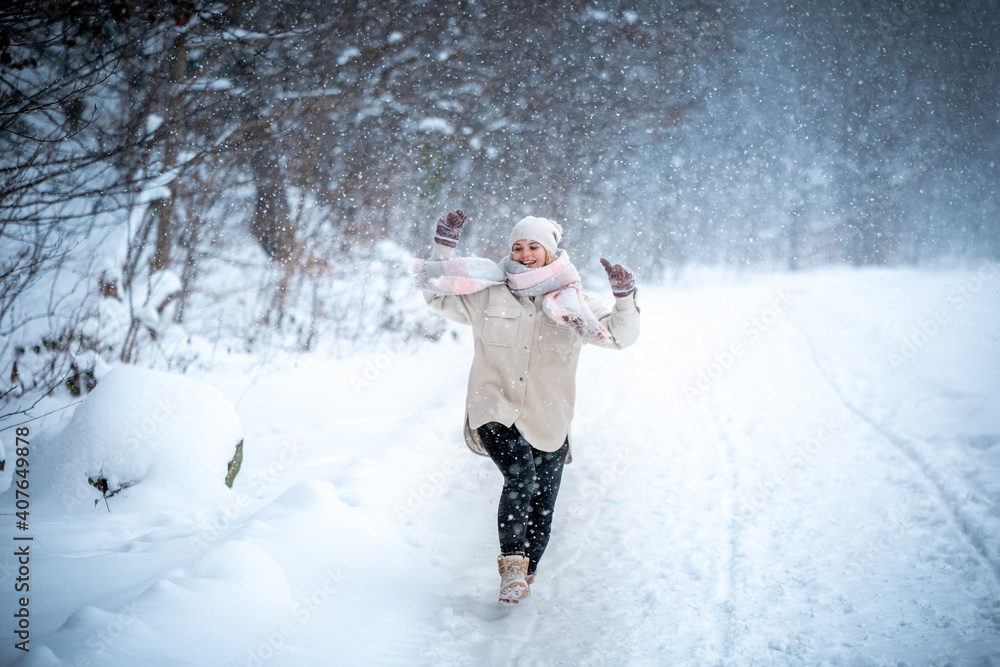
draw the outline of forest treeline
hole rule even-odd
[[[136,363],[152,350],[172,364],[178,355],[163,342],[167,323],[208,331],[207,319],[233,320],[232,312],[205,313],[234,294],[249,307],[238,329],[251,347],[262,330],[291,330],[294,345],[310,347],[321,334],[355,338],[372,329],[402,327],[390,302],[403,279],[381,241],[415,254],[425,253],[433,220],[443,211],[461,206],[472,218],[462,252],[498,254],[508,225],[524,214],[545,215],[566,225],[568,246],[584,267],[600,254],[613,254],[652,280],[695,264],[795,269],[831,263],[859,265],[918,264],[951,258],[998,258],[998,17],[987,0],[943,4],[929,1],[784,3],[708,0],[651,2],[377,1],[26,0],[0,9],[0,350],[9,381],[4,400],[55,384],[85,387],[97,357]],[[355,291],[329,288],[337,279],[360,274],[371,277]],[[344,324],[358,308],[374,312],[372,321]],[[241,275],[225,280],[220,264]]]

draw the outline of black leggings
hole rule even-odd
[[[543,452],[532,447],[514,426],[507,427],[497,422],[490,422],[478,428],[478,433],[486,451],[503,474],[504,484],[498,507],[498,530],[502,555],[523,555],[529,558],[529,574],[534,572],[549,541],[553,511],[560,484],[568,446],[568,440],[556,452]]]

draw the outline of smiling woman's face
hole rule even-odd
[[[535,241],[526,239],[522,239],[514,242],[512,246],[512,259],[529,268],[538,268],[546,265],[546,250],[541,244]]]

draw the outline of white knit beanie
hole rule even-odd
[[[523,239],[536,241],[553,255],[557,253],[557,248],[562,236],[562,226],[555,222],[541,217],[528,216],[516,223],[510,234],[508,247],[512,247],[516,241]]]

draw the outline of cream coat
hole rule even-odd
[[[478,426],[493,421],[516,426],[526,440],[538,450],[551,452],[560,448],[569,435],[575,400],[575,376],[583,339],[569,328],[558,325],[542,311],[542,298],[515,297],[506,286],[500,284],[473,294],[443,296],[425,292],[425,299],[432,308],[450,320],[473,326],[475,352],[468,385],[464,431],[466,443],[475,453],[487,456],[477,433]],[[639,311],[633,295],[616,299],[613,309],[584,295],[587,303],[612,336],[610,343],[594,343],[603,347],[621,349],[633,344],[639,335]],[[450,257],[451,248],[436,244],[433,259]]]

